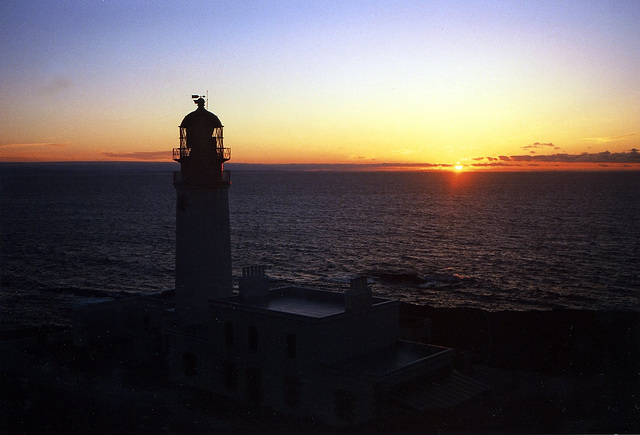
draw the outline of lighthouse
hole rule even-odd
[[[173,149],[173,159],[180,163],[180,171],[174,172],[174,183],[177,193],[176,216],[176,264],[175,293],[176,307],[182,324],[202,323],[207,321],[208,300],[232,296],[232,277],[228,191],[230,184],[229,174],[223,170],[223,165],[230,157],[230,149],[223,146],[223,126],[218,117],[205,109],[205,99],[194,95],[198,108],[185,116],[179,127],[180,135],[180,147]]]

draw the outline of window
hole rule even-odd
[[[258,335],[257,328],[254,326],[249,326],[248,331],[249,344],[249,348],[252,350],[257,350],[258,348]]]
[[[197,373],[196,366],[196,355],[190,352],[186,352],[182,354],[183,372],[187,377],[195,377]]]
[[[334,411],[337,418],[341,421],[350,422],[354,419],[355,413],[355,396],[351,392],[341,389],[337,389],[334,393]]]
[[[246,384],[246,395],[247,401],[251,404],[256,405],[261,403],[262,397],[262,374],[260,369],[254,368],[246,368],[246,376],[245,380]]]
[[[290,408],[295,409],[299,408],[300,404],[300,380],[295,377],[285,377],[283,380],[283,398],[286,406]]]
[[[238,370],[236,364],[232,362],[226,361],[223,364],[223,384],[225,389],[233,391],[237,388],[238,380]]]
[[[296,357],[296,335],[294,334],[287,334],[286,337],[286,349],[287,357],[293,359],[297,358]]]
[[[224,325],[225,347],[229,347],[233,346],[234,342],[233,326],[233,322],[225,322]]]

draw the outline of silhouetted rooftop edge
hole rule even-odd
[[[203,105],[199,105],[198,109],[186,115],[179,127],[184,127],[201,126],[206,126],[210,128],[218,128],[222,127],[222,124],[218,117],[214,114],[205,109]]]

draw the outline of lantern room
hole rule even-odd
[[[179,127],[180,131],[180,147],[173,149],[173,159],[181,164],[180,176],[175,182],[203,185],[229,183],[228,176],[223,171],[223,163],[230,159],[230,149],[223,146],[223,125],[217,116],[205,109],[205,100],[201,97],[196,98],[194,102],[199,106],[196,110],[186,115]]]

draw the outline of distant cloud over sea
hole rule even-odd
[[[562,153],[547,155],[515,155],[501,160],[521,162],[552,162],[575,163],[640,163],[640,153],[634,148],[628,152],[612,153],[608,151],[597,153],[588,153],[572,154]]]
[[[171,158],[171,152],[164,150],[162,151],[140,152],[127,152],[123,153],[107,152],[103,152],[103,155],[111,159],[137,160],[152,161],[169,161]]]

